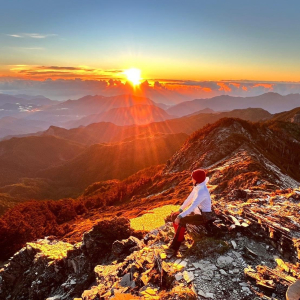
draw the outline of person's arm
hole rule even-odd
[[[186,199],[179,209],[180,214],[182,211],[183,213],[183,211],[192,201],[195,195],[195,189],[193,189],[190,194]]]
[[[184,217],[188,215],[192,212],[193,212],[196,207],[204,200],[204,197],[201,197],[201,191],[199,190],[195,192],[195,198],[194,196],[193,201],[189,207],[189,208],[179,214],[178,217],[179,219]]]

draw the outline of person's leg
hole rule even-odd
[[[198,215],[198,214],[187,216],[183,218],[182,218],[180,223],[184,225],[186,227],[187,224],[195,225],[197,226],[201,225],[205,225],[208,220],[204,212],[202,215]]]
[[[177,252],[181,244],[185,239],[184,237],[186,230],[186,224],[191,222],[196,218],[193,216],[188,216],[181,219],[179,225],[178,225],[173,222],[174,227],[174,229],[176,225],[177,227],[175,231],[175,235],[173,240],[170,246],[170,248],[174,249]]]
[[[175,212],[171,215],[173,226],[176,234],[177,228],[178,230],[178,225],[174,222],[177,217],[179,214],[179,212]]]
[[[200,215],[196,215],[198,214],[194,215],[187,216],[181,219],[179,225],[177,229],[173,240],[170,247],[178,251],[179,248],[181,244],[184,240],[184,236],[186,231],[186,226],[187,224],[198,225],[204,225],[207,221],[207,219],[204,214]],[[175,223],[172,224],[176,225]]]

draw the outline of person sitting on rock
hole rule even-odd
[[[172,213],[171,217],[175,231],[175,236],[167,251],[168,252],[173,254],[177,253],[181,244],[184,240],[184,236],[186,229],[186,224],[201,225],[205,225],[208,221],[212,219],[211,200],[210,194],[208,189],[206,185],[209,179],[206,175],[205,171],[201,169],[198,169],[193,171],[191,175],[194,188],[190,194],[181,206],[177,212]]]

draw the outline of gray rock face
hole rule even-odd
[[[133,287],[135,286],[135,282],[132,279],[132,277],[130,273],[128,273],[124,275],[120,282],[120,285],[123,287]]]
[[[0,299],[21,300],[35,300],[56,299],[65,300],[80,297],[83,291],[88,288],[95,279],[94,267],[111,252],[112,244],[116,239],[128,238],[131,232],[129,220],[123,218],[117,219],[101,221],[93,227],[93,229],[83,235],[83,242],[75,245],[54,240],[42,239],[34,243],[29,243],[12,257],[9,261],[0,271]],[[134,237],[132,240],[136,241]]]
[[[128,219],[124,218],[116,218],[111,220],[103,220],[93,227],[93,229],[85,233],[83,237],[82,249],[85,254],[90,257],[90,259],[96,262],[104,255],[111,252],[111,246],[115,240],[121,240],[129,237],[131,233],[130,223]]]
[[[217,265],[221,268],[225,268],[230,266],[233,262],[233,258],[229,256],[220,256],[217,260]]]
[[[140,250],[144,245],[138,238],[131,236],[127,239],[119,241],[120,240],[118,240],[112,243],[112,253],[116,256],[123,254],[125,254],[127,255],[133,252],[133,251]]]

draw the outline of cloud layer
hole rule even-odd
[[[123,79],[117,79],[107,76],[97,80],[93,79],[91,80],[79,78],[71,79],[62,79],[61,73],[67,74],[75,72],[82,72],[83,68],[51,66],[51,68],[42,66],[38,71],[21,71],[33,75],[37,72],[41,72],[45,75],[50,74],[52,78],[56,74],[61,78],[57,79],[31,80],[4,77],[0,78],[0,93],[19,94],[23,93],[33,95],[41,94],[48,97],[59,100],[74,99],[87,95],[93,95],[98,94],[108,96],[123,94],[134,94],[148,97],[157,102],[162,102],[168,104],[172,104],[187,100],[191,100],[197,98],[208,98],[225,94],[235,96],[254,96],[268,92],[276,92],[284,95],[292,93],[300,93],[300,83],[286,82],[267,82],[245,81],[195,81],[152,79],[143,81],[140,85],[135,88],[133,87]],[[101,72],[105,74],[111,74],[116,72],[116,70],[102,71]],[[96,69],[86,69],[85,67],[84,72],[88,73],[92,72]]]
[[[140,85],[135,87],[126,82],[126,77],[123,69],[110,69],[106,70],[87,66],[44,66],[14,65],[10,67],[9,77],[0,76],[0,93],[37,95],[40,94],[57,100],[75,99],[87,95],[93,95],[98,94],[106,96],[111,96],[121,94],[134,94],[148,97],[154,101],[169,104],[173,104],[187,100],[192,100],[198,98],[209,98],[220,95],[245,96],[254,96],[269,92],[276,92],[284,95],[292,93],[300,93],[300,82],[270,82],[239,80],[201,81],[184,80],[162,79],[144,79]]]

